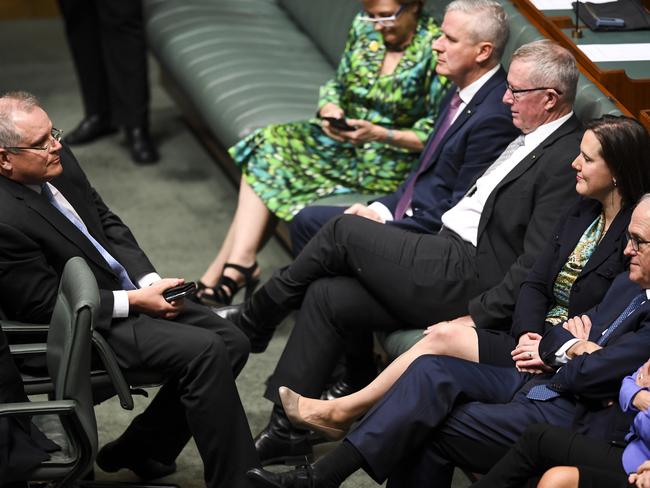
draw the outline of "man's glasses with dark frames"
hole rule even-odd
[[[517,95],[519,94],[537,91],[548,90],[554,90],[558,95],[562,95],[562,91],[552,87],[539,87],[523,89],[517,89],[513,88],[510,84],[506,84],[508,92],[509,90],[514,98],[517,102],[519,100]]]
[[[640,247],[641,245],[650,244],[650,241],[644,240],[632,235],[627,231],[626,232],[626,236],[629,242],[631,243],[632,247],[635,252],[639,252]]]
[[[14,146],[5,147],[6,150],[15,151],[26,150],[30,150],[49,151],[52,146],[52,141],[60,142],[63,135],[63,131],[56,128],[52,128],[49,139],[47,144],[43,146],[32,146],[28,147]]]

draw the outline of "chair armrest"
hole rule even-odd
[[[59,400],[57,401],[20,402],[8,403],[4,403],[0,404],[0,416],[31,415],[62,414],[69,414],[75,411],[76,406],[76,402],[72,400]]]
[[[94,329],[92,332],[92,342],[116,391],[122,407],[127,410],[133,410],[134,404],[130,388],[123,374],[113,350],[104,338]]]
[[[36,343],[32,344],[19,344],[9,345],[10,353],[15,356],[40,355],[45,354],[47,349],[47,345],[43,343]]]
[[[5,333],[47,333],[49,330],[49,324],[32,324],[20,322],[16,322],[7,320],[0,320],[0,326]]]

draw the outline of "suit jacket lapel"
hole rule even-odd
[[[23,201],[27,206],[31,208],[43,217],[53,228],[57,232],[80,249],[88,259],[112,272],[106,262],[98,251],[83,233],[62,214],[42,195],[23,185],[6,179],[7,178],[0,178],[4,186],[18,199]],[[73,202],[70,202],[78,213],[77,207]],[[84,205],[79,205],[80,209]],[[56,188],[60,189],[59,184]],[[80,214],[83,220],[84,216]]]
[[[486,97],[496,85],[505,84],[505,73],[502,67],[489,79],[483,85],[477,92],[464,109],[459,114],[440,141],[430,160],[426,162],[425,170],[432,165],[433,162],[437,160],[447,140],[460,130],[476,111],[478,106],[483,102]],[[429,145],[434,137],[440,123],[446,114],[449,108],[449,102],[457,88],[454,84],[445,98],[446,109],[437,120],[435,128],[429,140]],[[421,154],[425,154],[426,149]]]
[[[538,158],[542,155],[547,147],[551,145],[558,139],[574,131],[579,125],[575,113],[563,124],[551,134],[509,172],[491,193],[486,202],[480,220],[478,232],[479,238],[491,216],[496,196],[504,186],[517,179],[536,163]]]
[[[580,274],[582,276],[596,268],[614,252],[618,252],[620,243],[619,238],[627,226],[632,209],[630,206],[629,208],[621,209],[610,226],[607,232],[599,244]],[[593,218],[597,217],[594,214]]]

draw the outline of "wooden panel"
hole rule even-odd
[[[630,79],[623,70],[603,70],[590,60],[561,29],[569,27],[573,25],[571,18],[566,16],[558,17],[547,17],[541,12],[528,0],[512,0],[516,7],[547,37],[556,41],[574,54],[582,72],[592,81],[608,96],[613,98],[623,113],[639,118],[642,110],[650,109],[650,78],[638,79]],[[645,125],[650,131],[650,125]]]
[[[0,20],[10,20],[24,18],[53,17],[59,15],[58,3],[54,0],[0,0],[2,4],[0,11]]]

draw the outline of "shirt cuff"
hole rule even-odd
[[[139,288],[143,288],[147,287],[156,282],[161,280],[162,279],[157,273],[153,272],[147,274],[138,280],[138,284]]]
[[[113,311],[112,318],[124,318],[128,316],[129,312],[129,304],[127,292],[126,290],[118,290],[113,292],[114,301],[113,306]]]
[[[372,203],[367,207],[378,213],[381,218],[386,222],[393,221],[394,219],[393,215],[389,208],[382,203],[377,201]]]
[[[570,359],[566,353],[574,344],[581,340],[577,338],[575,338],[570,340],[565,343],[556,351],[555,356],[555,363],[556,365],[568,363]]]

